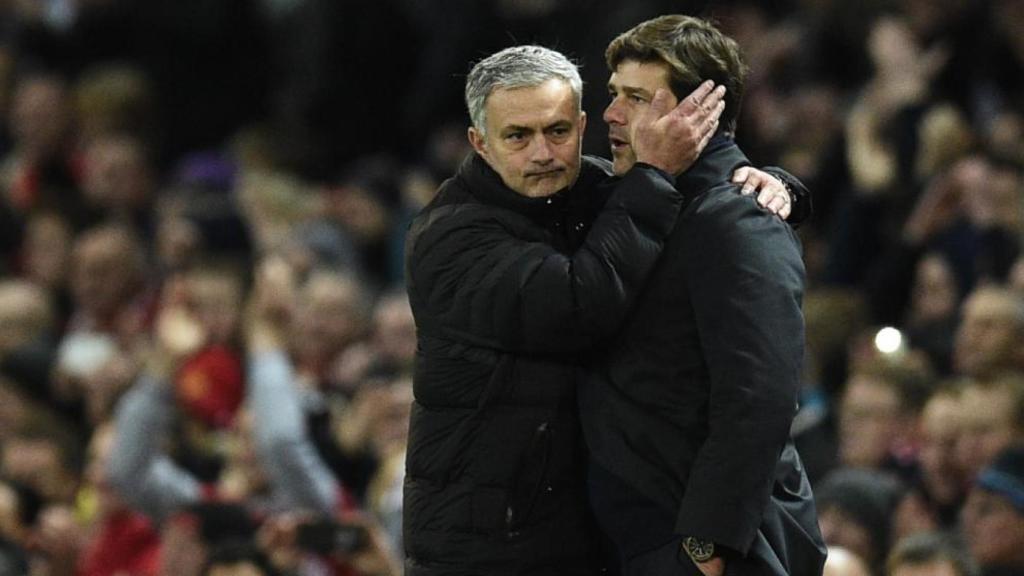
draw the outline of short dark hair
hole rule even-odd
[[[973,576],[977,574],[978,570],[960,542],[949,535],[941,533],[920,533],[906,537],[898,542],[886,562],[886,574],[892,574],[900,566],[908,565],[917,566],[939,561],[946,561],[951,565],[958,576]]]
[[[677,98],[682,99],[707,79],[727,88],[724,100],[726,104],[720,123],[726,133],[734,133],[742,99],[747,67],[743,62],[740,49],[736,42],[717,29],[711,22],[695,17],[679,15],[665,15],[642,23],[616,37],[608,46],[605,55],[607,65],[612,72],[624,61],[631,60],[643,63],[660,62],[668,66],[670,87]]]

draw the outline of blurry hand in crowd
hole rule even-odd
[[[186,287],[180,278],[172,278],[165,284],[162,303],[154,328],[154,343],[147,358],[147,369],[159,375],[168,376],[173,373],[184,359],[197,351],[206,343],[207,335],[201,324],[187,305]]]
[[[369,188],[359,185],[350,184],[324,191],[324,213],[328,218],[341,224],[359,244],[371,243],[379,239],[387,233],[390,225],[390,215],[385,207]]]
[[[298,287],[294,272],[291,267],[282,257],[271,257],[260,263],[257,269],[254,289],[251,296],[247,332],[246,337],[250,353],[279,349],[284,346],[290,326],[294,319]]]
[[[905,21],[894,17],[881,17],[873,24],[868,41],[868,51],[874,65],[876,74],[869,88],[868,99],[871,106],[884,120],[908,105],[922,101],[927,95],[931,80],[942,70],[950,56],[948,48],[942,44],[937,44],[925,50]]]

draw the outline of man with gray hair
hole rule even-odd
[[[418,345],[405,486],[404,529],[407,574],[591,574],[599,569],[583,479],[584,464],[575,399],[580,354],[613,336],[644,285],[682,206],[682,194],[674,189],[674,178],[692,163],[717,127],[723,92],[707,82],[672,109],[653,107],[637,123],[631,140],[639,162],[618,178],[611,178],[610,163],[579,153],[587,117],[580,107],[582,84],[575,66],[560,53],[533,45],[502,50],[475,65],[466,81],[466,100],[472,122],[467,134],[475,151],[412,224],[407,238],[406,282],[417,326]]]

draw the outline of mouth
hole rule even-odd
[[[527,173],[526,176],[532,178],[539,178],[553,177],[559,175],[564,172],[564,168],[559,168],[540,172],[535,172]]]
[[[609,141],[613,152],[619,151],[624,149],[628,147],[630,143],[626,140],[615,136],[609,136]]]

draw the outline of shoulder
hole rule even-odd
[[[746,196],[739,194],[739,186],[728,182],[723,182],[714,186],[693,200],[683,215],[683,219],[691,233],[736,236],[773,231],[788,236],[792,235],[790,227],[778,217],[760,206],[753,195]]]
[[[511,210],[479,201],[474,195],[463,179],[453,178],[442,184],[436,196],[413,220],[407,233],[407,252],[418,252],[443,246],[473,242],[519,234],[528,235],[531,224],[527,218]]]
[[[797,272],[802,268],[801,246],[792,228],[775,215],[760,207],[753,196],[741,196],[734,185],[724,184],[714,187],[691,203],[681,220],[688,260],[692,265],[700,268],[761,270],[768,269],[791,269]]]

